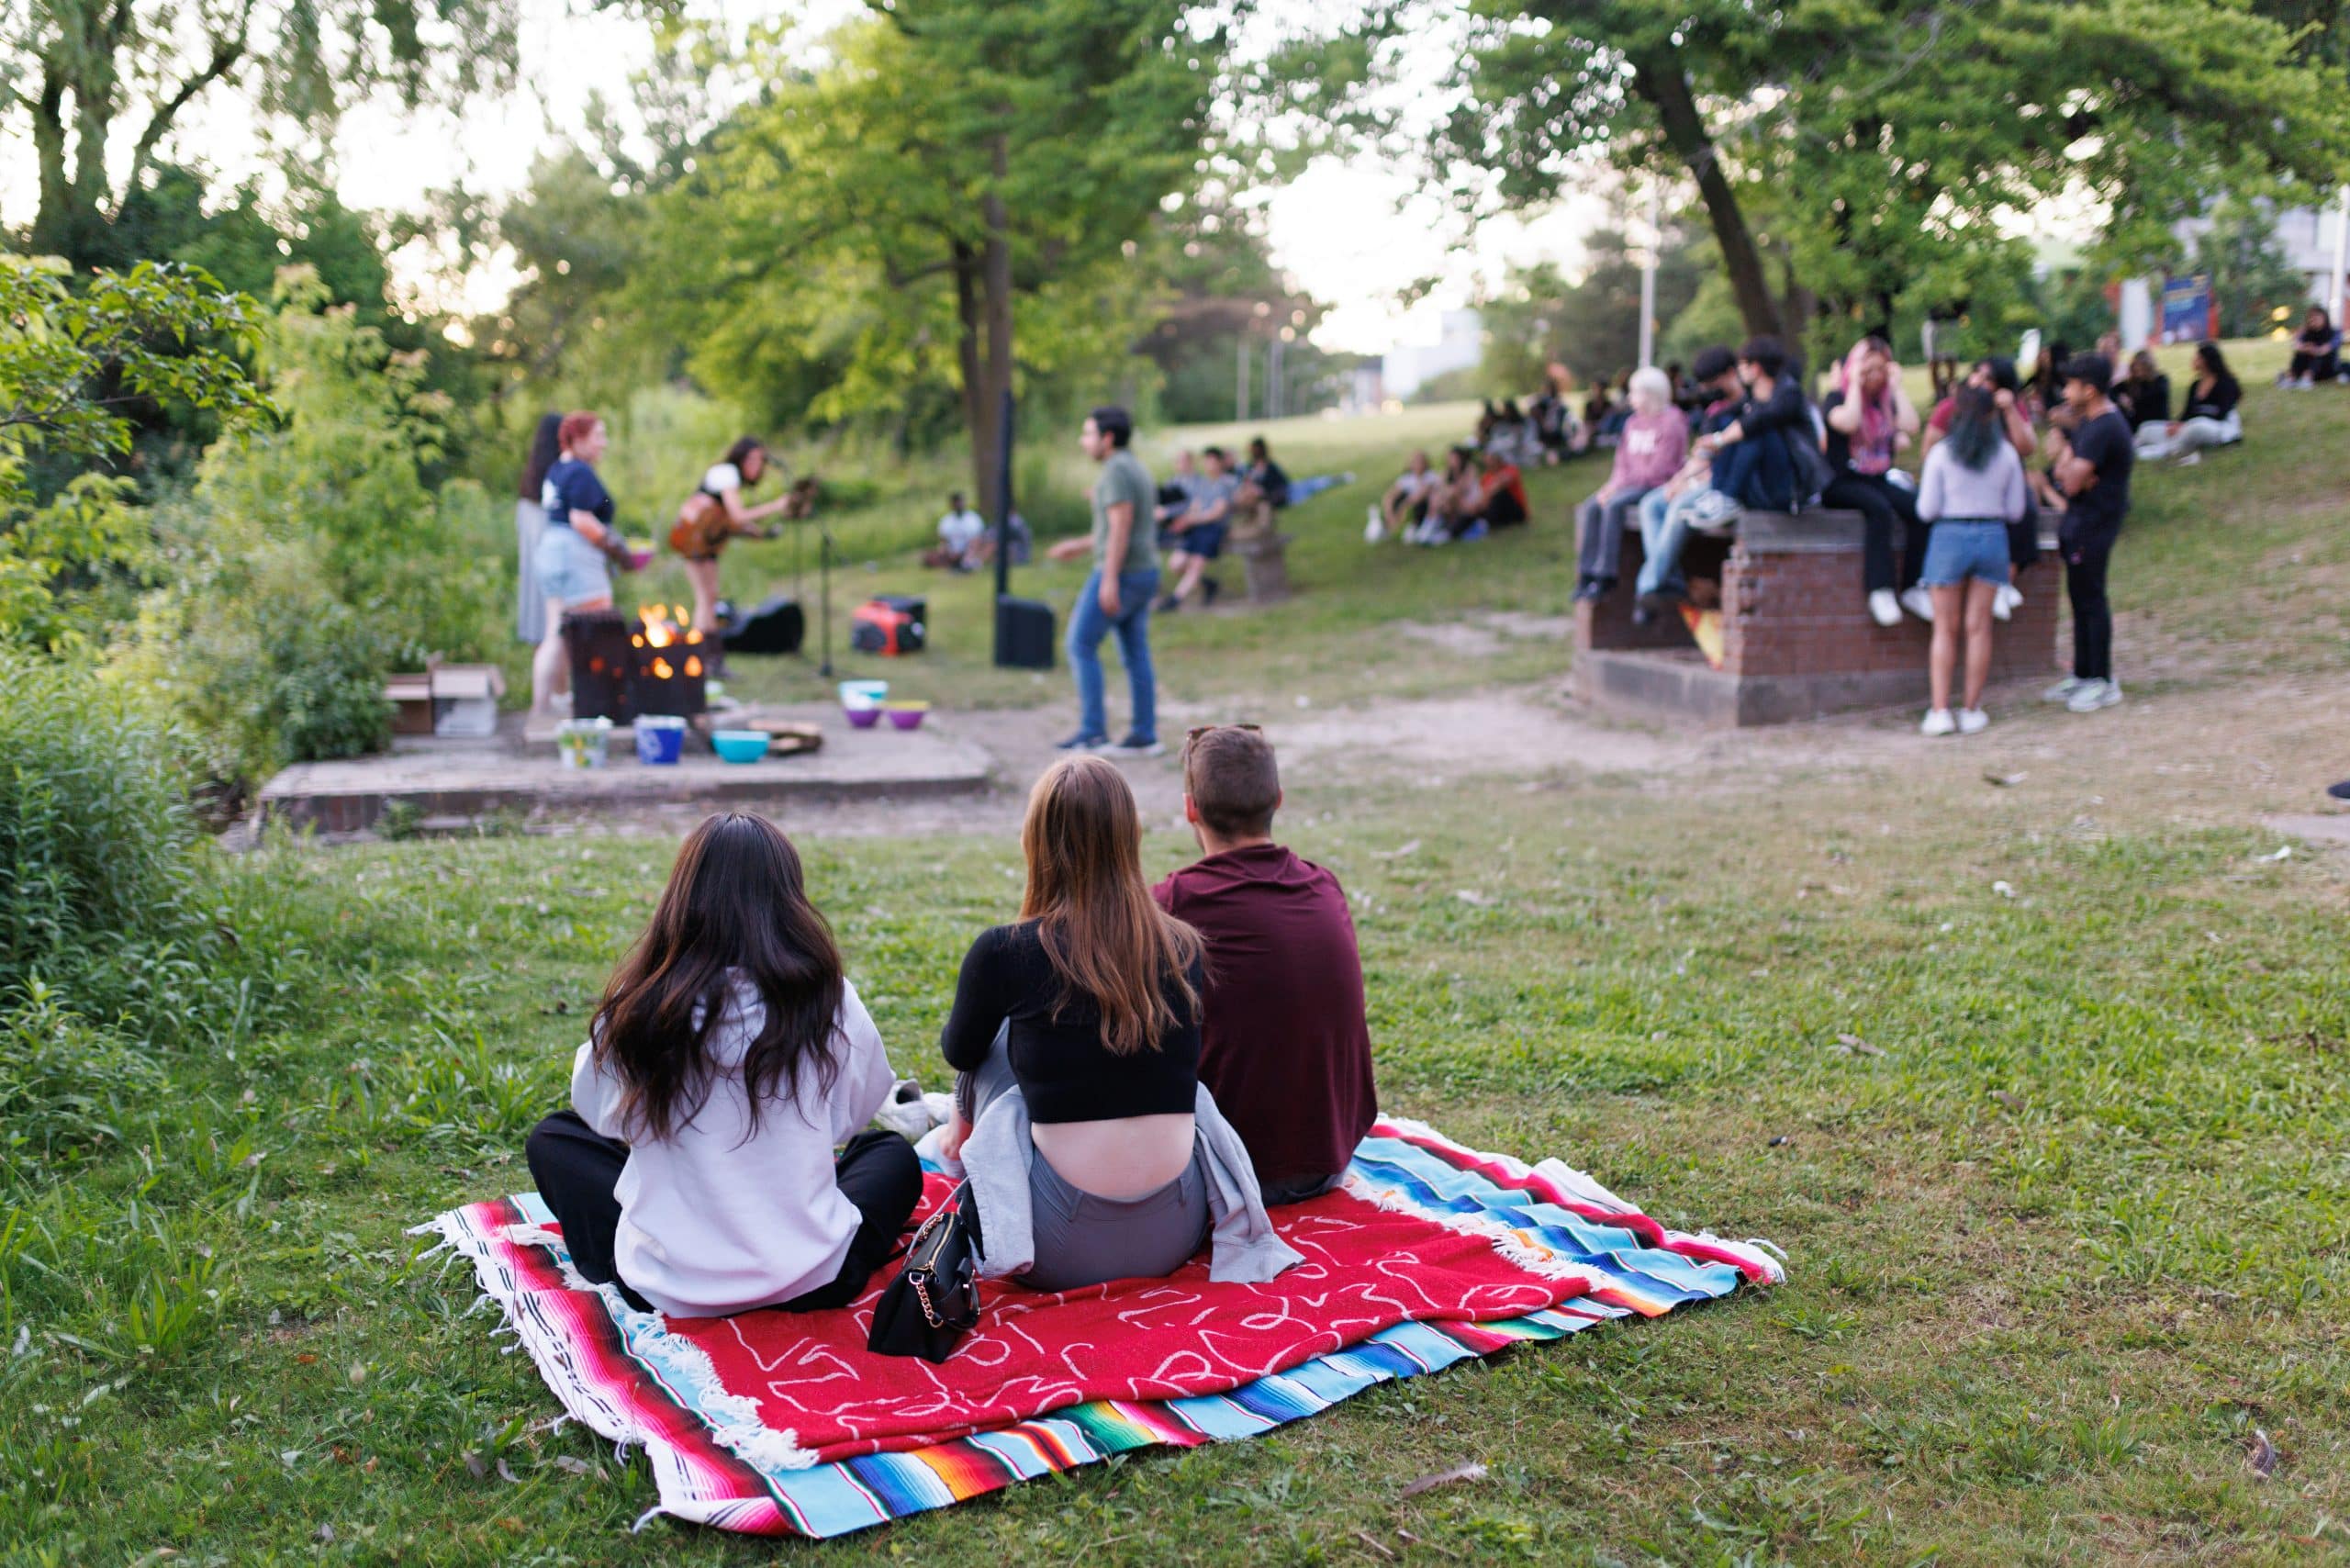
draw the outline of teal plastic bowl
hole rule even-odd
[[[712,733],[712,743],[720,757],[727,763],[748,764],[762,761],[767,754],[772,737],[764,731],[721,730]]]

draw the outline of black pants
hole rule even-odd
[[[1823,505],[1860,511],[1863,520],[1864,588],[1871,593],[1883,589],[1905,590],[1918,583],[1923,566],[1925,540],[1911,494],[1881,476],[1844,472],[1822,491]],[[1897,523],[1902,531],[1901,558],[1897,569],[1894,537]]]
[[[617,1283],[623,1296],[641,1312],[652,1309],[617,1273],[613,1252],[621,1211],[614,1189],[629,1153],[626,1144],[599,1135],[574,1112],[565,1109],[543,1118],[526,1140],[526,1158],[540,1194],[560,1226],[575,1268],[591,1283]],[[890,1258],[922,1192],[922,1173],[911,1145],[895,1134],[872,1129],[851,1139],[837,1156],[834,1180],[862,1217],[840,1271],[833,1282],[779,1305],[784,1311],[808,1311],[845,1306],[860,1294],[873,1271]]]
[[[2305,377],[2319,381],[2333,381],[2339,373],[2339,356],[2336,351],[2316,353],[2297,350],[2292,356],[2288,375],[2296,379]]]
[[[2069,540],[2063,545],[2067,590],[2073,614],[2075,644],[2074,675],[2082,679],[2110,679],[2111,668],[2112,615],[2107,593],[2108,564],[2116,539],[2109,533],[2096,538]]]

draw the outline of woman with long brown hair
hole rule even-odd
[[[862,1130],[889,1096],[895,1078],[873,1021],[845,977],[830,927],[807,897],[800,858],[782,831],[755,814],[711,816],[688,837],[649,926],[613,974],[573,1067],[572,1109],[544,1118],[528,1138],[527,1161],[579,1273],[592,1283],[613,1283],[637,1309],[709,1317],[768,1306],[807,1311],[847,1305],[890,1253],[921,1193],[921,1172],[912,1148],[895,1133]]]
[[[973,1126],[1014,1089],[1024,1103],[1028,1205],[1034,1262],[1015,1277],[1035,1289],[1063,1291],[1122,1277],[1167,1275],[1198,1250],[1210,1227],[1213,1176],[1203,1164],[1197,1118],[1202,938],[1156,903],[1141,871],[1139,813],[1125,777],[1106,759],[1079,755],[1053,765],[1032,790],[1022,834],[1028,878],[1019,921],[985,931],[968,951],[941,1045],[946,1062],[959,1071],[956,1120],[943,1141],[949,1158],[964,1155]],[[982,1251],[1000,1258],[1000,1230],[988,1216]]]

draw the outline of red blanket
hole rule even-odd
[[[1588,1281],[1534,1273],[1505,1258],[1490,1239],[1337,1193],[1279,1212],[1281,1236],[1307,1260],[1268,1284],[1212,1283],[1203,1255],[1168,1279],[1129,1280],[1055,1294],[984,1282],[982,1320],[943,1368],[912,1358],[876,1358],[864,1350],[876,1300],[892,1268],[847,1313],[754,1313],[729,1319],[669,1319],[669,1328],[704,1354],[726,1392],[757,1401],[758,1423],[823,1460],[913,1448],[1092,1399],[1160,1399],[1223,1390],[1344,1347],[1401,1322],[1483,1321],[1525,1316],[1584,1292]],[[923,1210],[942,1200],[952,1184],[930,1175]]]

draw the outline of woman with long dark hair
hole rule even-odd
[[[2136,432],[2137,456],[2147,461],[2177,458],[2183,466],[2199,463],[2201,449],[2234,443],[2244,438],[2240,413],[2241,387],[2215,342],[2205,340],[2194,350],[2193,376],[2185,389],[2178,418],[2165,425],[2158,421],[2140,428]]]
[[[2339,376],[2342,337],[2324,306],[2313,303],[2307,308],[2303,323],[2293,342],[2293,353],[2288,370],[2277,378],[2279,386],[2304,390],[2320,382],[2333,382]]]
[[[1209,1137],[1238,1143],[1198,1083],[1203,945],[1199,933],[1158,907],[1141,872],[1139,813],[1125,777],[1106,759],[1079,755],[1053,765],[1033,789],[1021,834],[1028,876],[1019,920],[982,933],[965,957],[941,1047],[957,1072],[957,1110],[941,1151],[965,1162],[979,1205],[988,1268],[1038,1290],[1063,1291],[1122,1277],[1165,1275],[1183,1264],[1206,1239],[1221,1179],[1213,1163]],[[1024,1200],[1030,1237],[1005,1236],[1002,1215]],[[1261,1224],[1253,1173],[1245,1195]],[[999,1199],[1007,1177],[1014,1191],[1009,1205]]]
[[[804,1311],[847,1305],[890,1253],[921,1193],[919,1163],[902,1137],[863,1128],[890,1095],[894,1076],[874,1023],[845,977],[830,927],[808,899],[798,853],[778,828],[755,814],[711,816],[687,838],[650,924],[611,977],[573,1068],[572,1109],[546,1117],[527,1140],[528,1164],[579,1273],[592,1283],[614,1284],[633,1307],[688,1316],[722,1316],[765,1306]]]
[[[535,568],[536,545],[546,522],[542,499],[543,481],[559,456],[559,431],[563,415],[551,412],[542,416],[535,428],[518,489],[516,507],[518,565],[516,615],[518,641],[534,645],[543,642],[546,634],[545,598],[540,588]]]
[[[763,443],[747,435],[733,444],[721,461],[707,470],[695,492],[682,504],[667,541],[682,559],[694,596],[693,627],[711,636],[719,631],[717,613],[720,554],[729,541],[737,536],[773,537],[774,528],[759,526],[765,520],[789,512],[794,503],[790,493],[756,506],[745,506],[742,492],[759,484],[768,466],[768,454]]]
[[[1948,435],[1925,456],[1917,508],[1930,530],[1920,580],[1934,602],[1930,655],[1930,706],[1920,729],[1928,736],[1979,733],[1989,722],[1980,704],[1989,672],[1994,604],[2009,576],[2009,524],[2027,512],[2030,497],[2022,465],[1992,389],[1971,384],[1960,387]],[[1966,644],[1963,706],[1953,713],[1950,698],[1962,622]]]

